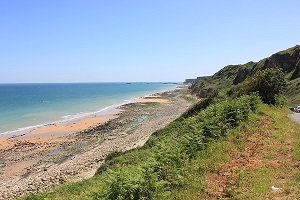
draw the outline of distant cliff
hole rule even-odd
[[[197,79],[185,79],[184,84],[194,84],[195,83]]]
[[[202,77],[198,77],[194,79],[186,79],[184,82],[184,84],[193,84],[197,82],[198,81],[202,81],[207,80],[211,77],[209,76],[200,76]]]

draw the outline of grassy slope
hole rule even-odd
[[[234,125],[226,117],[242,112],[244,104],[230,100],[229,104],[225,102],[216,105],[207,111],[199,112],[198,108],[203,109],[202,105],[198,106],[188,114],[176,120],[169,125],[152,136],[145,146],[122,154],[112,155],[105,165],[99,169],[99,174],[91,179],[76,183],[60,186],[51,193],[28,197],[27,199],[136,199],[141,197],[159,199],[197,199],[220,198],[243,199],[262,199],[280,197],[296,198],[300,196],[300,176],[299,172],[300,152],[300,126],[292,122],[287,117],[289,110],[261,105],[257,114],[251,113],[248,122],[245,117],[238,124]],[[207,88],[213,88],[224,92],[231,87],[240,67],[244,68],[247,72],[264,65],[265,59],[257,63],[249,63],[245,65],[229,66],[223,69],[206,81],[199,81],[196,86]],[[287,91],[292,103],[300,103],[299,78],[289,82],[289,90]],[[282,192],[271,192],[271,186],[282,187]],[[277,54],[292,54],[295,49],[292,48]],[[292,74],[286,74],[288,78]]]
[[[208,180],[207,183],[210,189],[209,194],[215,197],[229,197],[233,199],[265,199],[269,198],[274,199],[277,197],[288,199],[296,199],[300,197],[300,175],[299,171],[300,157],[300,126],[288,119],[289,110],[281,109],[277,109],[273,107],[262,106],[260,110],[260,114],[256,116],[255,120],[250,122],[242,132],[242,139],[235,145],[238,148],[230,151],[231,159],[221,166],[214,172],[207,177],[220,178],[225,181],[222,186],[218,185],[218,189],[222,188],[223,192],[221,194]],[[279,192],[272,192],[271,186],[281,187],[283,190]]]
[[[300,160],[300,126],[288,119],[289,110],[283,109],[279,109],[264,105],[259,108],[259,113],[251,116],[248,122],[236,129],[227,137],[223,140],[211,144],[207,150],[202,152],[191,164],[189,169],[190,173],[190,187],[173,194],[174,199],[221,199],[225,198],[236,199],[263,199],[280,197],[286,199],[296,199],[300,197],[300,174],[299,170]],[[284,189],[278,193],[271,190],[272,186],[280,187]]]
[[[290,121],[287,117],[288,111],[284,109],[279,109],[265,105],[261,105],[257,114],[251,114],[248,121],[243,123],[235,129],[231,129],[225,138],[215,141],[211,141],[203,150],[199,151],[195,158],[180,165],[180,169],[174,170],[176,184],[172,187],[164,185],[166,182],[160,182],[162,191],[155,199],[200,199],[229,197],[235,199],[262,199],[277,196],[300,197],[300,188],[299,184],[300,178],[299,168],[300,156],[300,126]],[[104,171],[91,179],[76,183],[61,186],[51,193],[28,197],[28,199],[102,199],[104,194],[108,191],[115,174],[121,172],[122,176],[117,182],[127,182],[134,183],[134,178],[139,178],[149,164],[149,159],[153,157],[153,153],[162,153],[166,151],[175,152],[174,149],[178,145],[175,140],[181,140],[164,130],[150,140],[145,147],[133,150],[110,160],[100,171]],[[284,192],[274,193],[270,190],[272,185],[284,188]],[[179,124],[175,122],[171,124],[167,130],[176,130]],[[177,152],[178,163],[181,158],[180,152]],[[168,191],[163,191],[164,187],[169,187]],[[162,147],[163,151],[159,151]],[[136,179],[136,183],[140,182]],[[172,169],[169,169],[171,174]],[[235,170],[228,170],[234,168]]]

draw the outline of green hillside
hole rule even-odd
[[[249,62],[245,64],[241,65],[229,65],[225,67],[206,80],[200,80],[195,83],[192,88],[194,93],[201,97],[206,97],[215,90],[219,90],[225,92],[232,86],[236,85],[242,82],[247,78],[253,75],[258,71],[270,68],[279,68],[285,73],[288,84],[287,90],[285,92],[286,96],[289,97],[290,102],[294,104],[299,104],[300,102],[300,65],[300,46],[296,44],[296,46],[280,52],[273,54],[273,55],[258,62]]]
[[[26,200],[55,199],[79,199],[89,199],[93,200],[102,199],[213,199],[271,199],[275,198],[296,199],[300,196],[300,188],[299,184],[300,174],[297,167],[300,160],[300,126],[287,119],[288,110],[276,108],[261,104],[252,104],[254,110],[245,112],[235,124],[232,118],[224,117],[230,113],[237,113],[233,105],[239,104],[251,108],[249,101],[252,97],[245,98],[216,104],[192,117],[179,118],[168,126],[154,134],[144,147],[121,154],[112,155],[106,164],[100,168],[96,176],[84,181],[60,186],[50,193],[28,196]],[[281,192],[273,192],[271,186],[283,188]]]
[[[106,163],[98,169],[97,173],[93,178],[79,182],[66,184],[58,187],[52,192],[29,196],[22,198],[27,200],[48,199],[90,199],[94,200],[103,199],[115,200],[164,199],[298,199],[300,195],[300,175],[299,171],[300,155],[300,126],[292,121],[287,117],[290,112],[285,106],[277,107],[277,97],[283,94],[289,94],[290,99],[295,102],[299,101],[297,94],[293,94],[293,89],[298,91],[299,77],[298,71],[300,46],[289,49],[278,53],[257,63],[251,62],[244,65],[227,66],[211,77],[197,82],[191,89],[200,96],[210,96],[198,102],[181,116],[164,128],[154,133],[143,147],[138,148],[122,153],[113,153],[106,159]],[[274,65],[275,69],[269,68]],[[235,94],[230,95],[229,91]]]

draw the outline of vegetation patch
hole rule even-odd
[[[64,199],[68,197],[71,199],[168,199],[175,197],[177,192],[190,186],[190,163],[196,160],[199,155],[206,155],[210,149],[212,144],[216,143],[248,119],[250,114],[256,111],[259,101],[258,97],[254,95],[249,96],[243,96],[237,99],[227,100],[210,105],[204,110],[188,117],[187,116],[177,119],[168,126],[155,133],[150,139],[144,147],[129,151],[120,155],[116,154],[111,157],[94,178],[78,183],[69,184],[58,188],[53,192],[49,194],[40,195],[41,198],[60,199]]]
[[[104,165],[99,169],[95,177],[78,183],[73,183],[60,186],[50,193],[26,197],[25,199],[130,199],[271,199],[281,198],[290,199],[297,199],[300,195],[300,175],[299,171],[300,161],[300,126],[288,119],[288,109],[273,107],[286,104],[284,94],[289,94],[289,99],[296,102],[299,95],[292,94],[291,88],[297,89],[299,77],[298,68],[299,60],[297,56],[300,51],[299,45],[285,51],[280,52],[258,62],[250,62],[243,65],[230,65],[221,70],[211,77],[197,81],[191,89],[198,97],[208,97],[203,99],[166,127],[154,133],[144,146],[126,152],[110,154]],[[146,106],[142,104],[138,106]]]

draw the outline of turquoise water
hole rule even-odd
[[[93,112],[102,111],[106,108],[113,105],[125,103],[129,100],[139,97],[158,92],[175,89],[176,85],[172,84],[154,83],[76,83],[68,84],[0,84],[0,133],[8,132],[26,128],[33,126],[71,119],[93,113]]]

